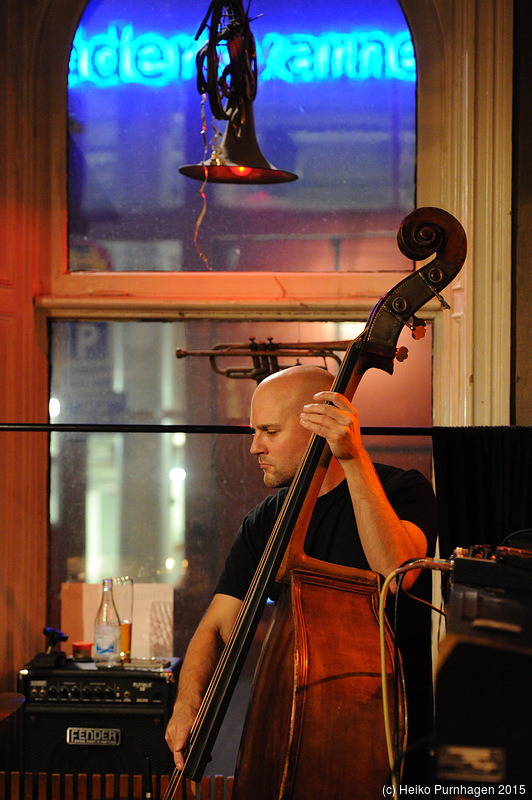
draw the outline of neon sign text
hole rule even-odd
[[[261,41],[256,40],[259,74],[262,81],[277,80],[289,83],[312,82],[345,78],[353,80],[386,79],[414,81],[416,77],[416,65],[412,41],[408,31],[393,35],[377,30],[367,32],[327,33],[319,35],[267,33]],[[79,27],[74,38],[69,67],[69,87],[74,88],[86,84],[109,87],[131,84],[163,86],[173,82],[193,80],[196,76],[195,55],[204,42],[196,42],[193,36],[182,33],[167,37],[152,31],[136,35],[131,24],[118,25],[112,22],[106,32],[87,37],[83,28]]]

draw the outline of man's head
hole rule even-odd
[[[329,390],[333,381],[333,375],[318,367],[297,366],[272,374],[258,385],[252,397],[250,423],[255,432],[250,450],[253,455],[257,455],[264,475],[264,483],[271,488],[276,488],[290,484],[296,472],[309,440],[309,433],[300,424],[299,417],[304,405],[314,401],[314,396],[317,392]]]

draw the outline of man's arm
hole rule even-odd
[[[343,395],[332,392],[321,392],[316,395],[317,403],[306,405],[301,416],[301,425],[326,439],[333,455],[341,466],[347,480],[361,542],[371,569],[386,576],[408,559],[425,557],[427,549],[427,540],[422,530],[412,522],[400,520],[388,500],[369,456],[362,443],[357,411]],[[418,574],[417,570],[405,574],[403,585],[406,590],[411,586]],[[333,405],[324,405],[327,400]]]
[[[228,639],[242,604],[242,600],[223,594],[216,594],[196,630],[190,642],[180,671],[177,698],[165,734],[166,741],[173,753],[176,767],[182,770],[184,765],[184,751],[190,731],[224,646]]]

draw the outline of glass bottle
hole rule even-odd
[[[113,578],[105,578],[102,583],[102,596],[99,608],[94,622],[94,643],[95,649],[94,660],[97,667],[114,667],[120,665],[120,622],[116,606],[113,597]]]

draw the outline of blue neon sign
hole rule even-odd
[[[289,83],[311,82],[346,78],[354,81],[395,79],[405,81],[416,81],[416,62],[410,33],[405,31],[392,35],[380,30],[326,33],[320,35],[267,33],[262,40],[256,39],[258,68],[261,81],[277,80]],[[195,55],[204,42],[195,40],[194,36],[181,33],[166,37],[156,32],[147,32],[136,34],[132,24],[111,23],[106,31],[88,38],[82,25],[78,28],[73,43],[69,67],[69,88],[76,88],[88,84],[102,88],[133,84],[162,86],[181,81],[189,81],[196,78]]]

